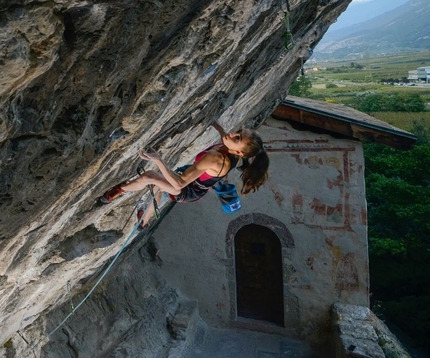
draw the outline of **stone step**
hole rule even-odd
[[[204,341],[197,341],[193,344],[188,345],[182,358],[281,358],[319,358],[322,356],[315,353],[308,342],[289,338],[276,334],[270,334],[239,329],[217,329],[208,327]]]

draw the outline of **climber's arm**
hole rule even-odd
[[[185,172],[181,175],[170,169],[159,156],[154,150],[146,151],[141,150],[139,153],[140,157],[145,160],[149,160],[154,162],[160,170],[162,174],[165,178],[175,189],[179,190],[183,188],[195,180],[206,171],[210,169],[216,169],[219,165],[219,159],[217,155],[211,152],[206,153],[199,161],[195,163],[185,170]]]
[[[215,128],[219,133],[221,137],[224,137],[227,133],[220,124],[216,121],[215,121],[211,123],[211,126]]]

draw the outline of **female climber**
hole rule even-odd
[[[206,194],[211,187],[221,180],[233,169],[237,166],[240,159],[242,159],[241,167],[242,171],[241,178],[244,184],[240,192],[245,195],[251,191],[255,192],[268,178],[269,158],[263,147],[262,138],[252,129],[243,129],[236,132],[226,133],[216,121],[212,126],[220,133],[222,142],[208,148],[197,155],[193,164],[185,167],[179,168],[175,171],[168,168],[158,154],[153,150],[146,151],[140,150],[139,154],[142,159],[155,162],[161,173],[154,171],[147,171],[138,178],[126,184],[120,184],[107,191],[101,198],[102,203],[109,203],[126,192],[142,190],[146,186],[151,184],[155,186],[154,190],[160,189],[155,200],[160,201],[161,192],[167,192],[172,200],[178,202],[192,202],[198,200]],[[151,209],[147,211],[141,225],[145,227],[153,213],[154,209],[151,205]],[[143,213],[141,209],[138,213],[139,220]]]

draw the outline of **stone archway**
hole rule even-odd
[[[227,228],[226,243],[226,248],[230,302],[230,321],[232,325],[237,325],[236,323],[241,316],[238,313],[237,288],[235,250],[235,240],[240,230],[245,227],[252,224],[263,227],[270,230],[277,239],[281,247],[281,257],[283,309],[283,319],[284,327],[288,329],[293,329],[298,327],[299,323],[299,313],[298,300],[296,296],[290,292],[289,283],[291,275],[296,271],[291,263],[291,255],[294,248],[294,241],[290,232],[284,224],[278,220],[265,214],[255,213],[240,216],[231,222]]]

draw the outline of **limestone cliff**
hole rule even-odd
[[[301,63],[309,57],[308,48],[313,48],[331,24],[347,6],[350,0],[291,0],[291,26],[296,45],[289,53],[283,48],[284,2],[271,0],[178,1],[160,0],[56,0],[0,0],[0,206],[0,343],[7,343],[12,336],[54,308],[67,301],[66,288],[68,282],[74,294],[81,292],[89,278],[99,273],[104,263],[118,251],[125,238],[132,230],[132,222],[123,227],[139,194],[128,196],[111,205],[100,207],[96,199],[109,187],[135,174],[138,148],[150,145],[160,151],[170,165],[189,161],[195,153],[215,140],[215,133],[206,127],[217,118],[228,130],[245,121],[258,122],[266,117],[286,95],[289,86],[294,80]]]

